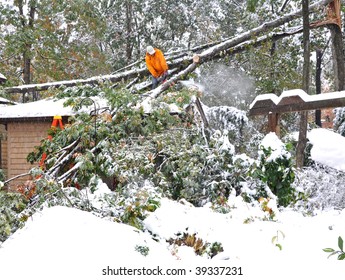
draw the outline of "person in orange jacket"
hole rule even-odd
[[[146,52],[145,60],[146,62],[147,67],[152,76],[152,89],[156,88],[158,84],[166,79],[168,74],[168,66],[166,62],[166,60],[161,50],[151,47],[153,46],[148,46]]]

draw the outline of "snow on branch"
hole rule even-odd
[[[148,93],[151,98],[157,96],[171,85],[196,69],[197,65],[217,58],[226,52],[231,53],[231,49],[245,42],[256,39],[263,33],[287,23],[302,16],[302,10],[298,10],[296,11],[265,23],[260,26],[229,39],[219,43],[211,43],[206,45],[198,46],[188,51],[179,52],[178,54],[169,54],[168,60],[168,64],[171,69],[176,68],[179,72],[156,90]],[[5,93],[22,93],[46,90],[51,88],[68,87],[87,84],[100,84],[106,82],[116,83],[122,81],[132,81],[139,77],[141,78],[150,75],[145,66],[141,68],[136,67],[142,62],[138,61],[126,67],[122,68],[123,72],[119,72],[109,75],[105,75],[83,79],[67,81],[63,81],[39,84],[30,84],[7,88],[3,89]],[[333,0],[322,0],[310,5],[310,13],[316,12],[321,7],[329,4]],[[198,55],[200,60],[196,63],[193,59],[193,55],[188,54],[191,50],[193,53],[202,52]],[[301,31],[299,30],[288,34],[290,33],[281,34],[281,36],[289,36]],[[275,39],[279,38],[279,35],[275,38],[268,36],[266,40],[270,38]],[[130,71],[126,69],[131,68]]]

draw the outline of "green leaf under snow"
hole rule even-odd
[[[338,246],[341,251],[343,251],[343,240],[341,236],[339,236],[338,239]]]
[[[343,253],[338,256],[338,260],[344,260],[345,258],[345,253]]]
[[[322,250],[325,252],[331,253],[334,252],[334,249],[330,248],[326,248]]]

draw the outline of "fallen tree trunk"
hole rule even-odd
[[[197,52],[203,50],[199,56],[199,64],[213,59],[220,56],[221,53],[225,52],[229,52],[230,49],[240,44],[250,40],[269,30],[280,26],[302,16],[302,9],[266,23],[265,23],[258,27],[220,43],[216,44],[211,43],[211,48],[209,44],[208,44],[192,49],[193,52]],[[139,77],[149,76],[149,73],[145,67],[141,68],[137,68],[111,75],[98,76],[87,79],[85,79],[38,84],[31,84],[8,88],[4,89],[5,93],[22,93],[46,90],[50,88],[69,87],[79,85],[92,84],[90,85],[100,84],[108,81],[114,83],[122,81],[127,81]],[[177,60],[173,60],[168,63],[170,68],[175,68],[182,69],[181,73],[179,73],[173,78],[168,81],[165,85],[160,87],[162,91],[166,90],[171,84],[176,82],[181,77],[194,71],[197,66],[192,60],[192,57],[187,55],[180,57],[180,55],[174,56]],[[322,0],[310,6],[310,13],[312,13],[322,6],[324,6],[333,1],[334,0]],[[186,67],[184,66],[187,64],[191,64]],[[137,63],[132,64],[136,65]]]
[[[302,16],[302,9],[295,12],[284,16],[278,19],[265,23],[258,27],[244,33],[234,38],[228,40],[212,47],[202,52],[201,54],[197,55],[197,60],[194,56],[194,61],[187,67],[182,71],[167,81],[162,85],[152,91],[148,92],[147,96],[148,100],[143,102],[149,102],[150,99],[155,98],[162,92],[164,91],[183,77],[190,73],[194,71],[198,65],[204,63],[217,57],[221,55],[222,53],[229,52],[232,48],[252,39],[269,30],[282,25]],[[323,0],[310,6],[310,13],[313,12],[322,5],[326,5],[334,0]],[[301,33],[301,30],[297,31]]]
[[[35,84],[30,84],[7,88],[4,89],[4,92],[8,94],[15,93],[22,93],[38,91],[47,90],[51,88],[70,87],[88,84],[93,85],[100,84],[106,82],[110,82],[114,83],[122,80],[126,80],[140,76],[144,76],[146,71],[148,72],[146,68],[142,68],[140,69],[134,69],[112,75],[107,75],[94,77],[86,79],[82,79],[66,81],[53,82],[49,83]]]
[[[214,46],[201,53],[200,56],[201,63],[209,60],[217,54],[218,54],[244,42],[252,39],[269,30],[280,26],[302,16],[302,9],[295,12],[265,23],[258,27],[244,33],[234,38],[228,40],[220,44]],[[334,0],[322,0],[310,6],[310,13],[315,12],[321,5],[326,5]]]
[[[271,41],[273,42],[281,39],[287,37],[303,32],[303,27],[299,27],[292,30],[283,32],[275,33],[269,35],[263,36],[257,39],[242,43],[237,46],[233,48],[228,49],[225,51],[218,53],[211,58],[216,59],[221,58],[227,55],[232,55],[240,53],[248,49],[249,46],[256,47],[262,45],[267,42]],[[177,72],[182,69],[181,65],[189,64],[193,63],[193,56],[187,56],[183,55],[185,56],[170,63],[169,62],[169,67],[174,69],[169,70],[169,76]],[[152,86],[152,82],[147,80],[143,82],[137,83],[138,79],[134,80],[125,87],[135,92],[139,92]],[[180,79],[174,79],[170,84],[176,83]],[[179,77],[183,77],[186,73],[182,73]],[[164,90],[169,87],[163,87]]]

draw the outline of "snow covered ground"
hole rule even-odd
[[[244,202],[241,197],[230,196],[229,201],[230,212],[224,214],[213,211],[209,205],[202,207],[195,207],[184,201],[178,202],[162,198],[160,207],[143,221],[147,232],[142,232],[132,227],[99,218],[90,213],[66,207],[57,207],[47,208],[31,217],[24,228],[18,231],[2,244],[0,251],[0,279],[12,280],[19,279],[80,279],[84,280],[119,279],[281,279],[341,279],[345,274],[345,265],[334,256],[329,257],[322,249],[331,247],[338,250],[338,236],[345,238],[345,210],[326,209],[313,216],[306,216],[291,209],[277,210],[271,200],[270,204],[276,215],[274,220],[268,220],[268,213],[261,209],[260,204],[250,205]],[[309,136],[314,145],[311,153],[314,160],[345,170],[345,157],[338,156],[344,152],[345,138],[323,129],[317,129],[310,132]],[[176,237],[178,233],[194,235],[205,243],[220,242],[224,250],[212,259],[196,255],[191,247],[171,244],[165,241]],[[178,272],[166,269],[184,269],[187,275],[177,276],[169,276],[137,275],[159,272]],[[135,271],[136,275],[106,275],[112,273],[133,274],[134,270],[130,271],[125,269],[143,269]],[[220,275],[220,272],[234,274],[238,275]],[[207,271],[202,267],[210,267]],[[224,270],[220,267],[229,267]]]

